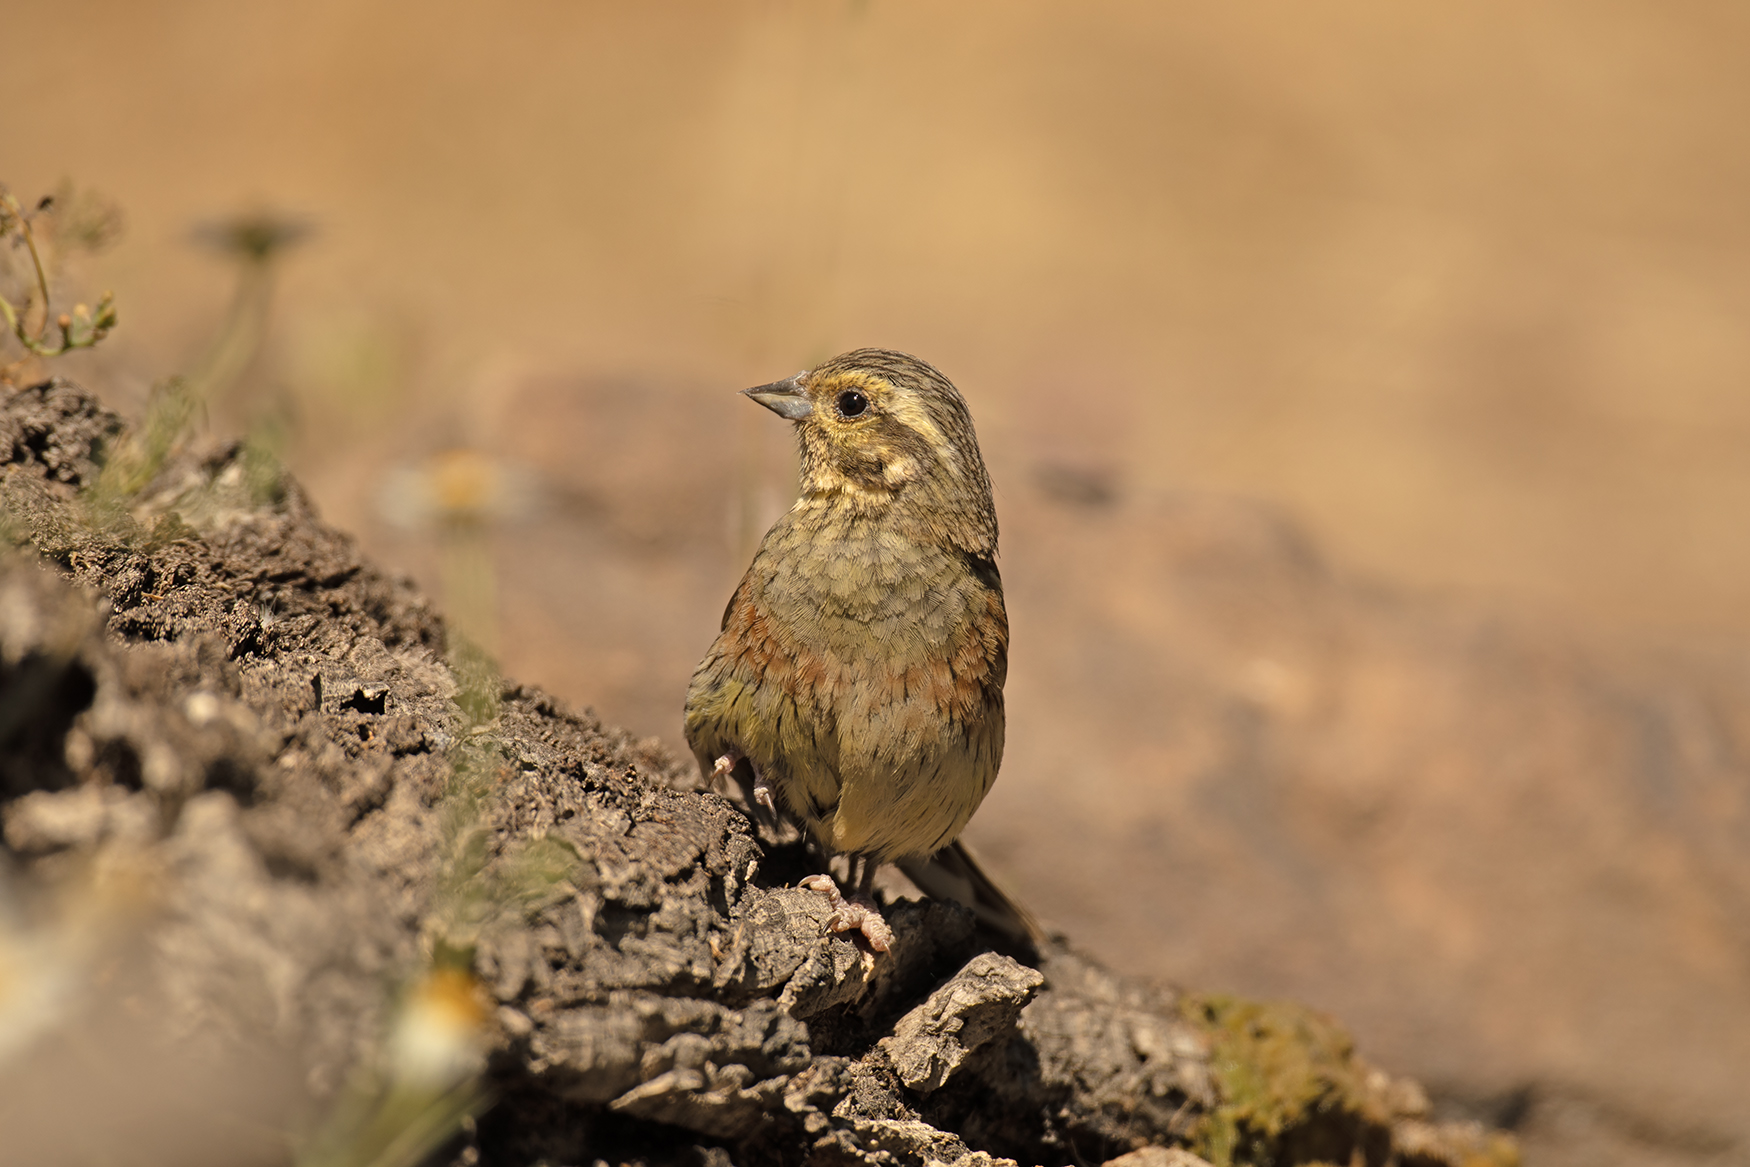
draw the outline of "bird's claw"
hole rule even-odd
[[[798,883],[800,887],[824,896],[832,913],[824,924],[832,932],[856,931],[862,933],[875,953],[889,952],[894,939],[894,933],[873,901],[859,896],[846,900],[835,882],[829,875],[817,874],[805,878]]]
[[[708,780],[713,790],[721,790],[729,777],[740,760],[740,755],[733,751],[729,751],[717,758],[709,775]]]
[[[749,804],[749,812],[757,827],[774,834],[780,830],[782,818],[775,801],[772,790],[764,781],[758,767],[740,751],[732,748],[717,758],[707,777],[709,788],[717,793],[727,793],[730,789],[730,780],[744,761],[749,763],[747,770],[753,775],[750,785],[745,771],[740,778],[742,794]]]

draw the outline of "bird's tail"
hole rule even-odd
[[[1049,938],[1036,919],[988,875],[975,860],[963,842],[958,840],[929,858],[898,860],[897,865],[919,889],[932,898],[953,900],[971,908],[980,923],[1016,944],[1038,949]]]

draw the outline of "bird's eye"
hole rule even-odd
[[[869,405],[867,398],[859,392],[848,390],[839,394],[836,400],[836,407],[841,416],[848,419],[858,417],[865,413]]]

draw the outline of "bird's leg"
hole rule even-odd
[[[873,902],[874,882],[879,863],[873,856],[867,855],[858,856],[862,864],[861,872],[855,881],[856,891],[853,898]]]
[[[848,882],[856,889],[850,899],[846,899],[831,876],[824,874],[810,876],[802,880],[798,886],[825,896],[832,912],[825,924],[833,932],[860,931],[874,951],[883,953],[890,950],[894,937],[872,896],[874,876],[879,863],[874,856],[851,856]],[[857,871],[859,861],[862,865],[860,876]]]

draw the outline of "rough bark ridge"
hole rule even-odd
[[[736,805],[696,787],[691,765],[522,686],[493,683],[484,724],[444,659],[445,627],[420,595],[363,563],[348,539],[320,525],[295,483],[280,481],[267,496],[235,448],[173,456],[124,508],[94,508],[92,484],[121,424],[74,385],[55,380],[14,394],[0,412],[0,497],[13,552],[0,567],[0,802],[10,898],[41,906],[51,888],[78,887],[127,925],[126,986],[153,1004],[151,1029],[198,1049],[257,1037],[284,1051],[298,1077],[264,1122],[294,1124],[301,1097],[320,1110],[357,1066],[379,1057],[394,987],[440,947],[469,952],[486,997],[493,1105],[442,1152],[467,1163],[1102,1163],[1228,1163],[1482,1164],[1515,1161],[1511,1141],[1472,1126],[1431,1124],[1420,1089],[1366,1066],[1333,1022],[1295,1007],[1196,997],[1120,979],[1062,947],[1037,955],[998,952],[956,905],[904,900],[889,909],[897,943],[885,958],[822,931],[823,901],[790,887],[806,857],[760,840]],[[50,1009],[34,1034],[0,1029],[0,1090],[22,1122],[23,1066],[75,1021]],[[271,1138],[242,1146],[264,1162],[292,1155]]]

